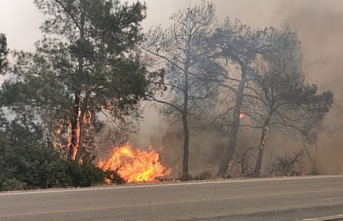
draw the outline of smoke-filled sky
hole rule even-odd
[[[343,22],[343,1],[339,0],[303,0],[299,1],[279,0],[265,0],[261,1],[249,0],[213,0],[216,6],[218,15],[221,18],[228,15],[233,18],[239,18],[249,25],[261,27],[268,26],[278,26],[283,23],[287,22],[301,29],[300,32],[307,31],[307,37],[313,36],[313,40],[319,40],[325,38],[325,33],[330,35],[334,34],[342,36]],[[0,0],[0,30],[8,35],[11,48],[22,49],[31,49],[34,41],[41,35],[38,28],[43,19],[43,15],[36,8],[32,0]],[[190,4],[200,3],[202,0],[146,0],[148,8],[148,18],[145,23],[145,27],[167,22],[169,16],[174,12],[185,7]],[[131,2],[136,0],[128,0]]]
[[[226,16],[230,16],[233,19],[237,18],[251,26],[262,28],[268,26],[278,26],[288,23],[298,31],[300,39],[303,43],[304,57],[304,66],[308,73],[309,80],[316,83],[323,83],[324,89],[332,86],[340,88],[340,84],[330,85],[331,83],[336,82],[337,78],[343,75],[343,49],[341,42],[343,38],[343,0],[303,0],[299,1],[279,0],[265,0],[261,1],[251,0],[213,0],[216,6],[218,16],[219,20]],[[0,0],[0,31],[7,35],[10,49],[33,50],[34,46],[34,42],[41,37],[39,27],[44,18],[43,16],[35,6],[32,0]],[[201,0],[146,0],[148,8],[148,17],[144,23],[145,28],[155,25],[168,23],[168,19],[172,13],[176,12],[190,4],[194,4],[201,3]],[[136,0],[129,0],[130,3]]]

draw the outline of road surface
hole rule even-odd
[[[35,191],[12,193],[0,193],[0,220],[16,221],[20,220],[33,221],[46,220],[50,221],[59,220],[83,220],[102,220],[106,221],[121,220],[145,220],[149,221],[156,220],[255,220],[262,216],[261,220],[272,213],[275,219],[279,213],[281,218],[290,211],[297,211],[297,219],[308,218],[312,215],[310,207],[314,211],[313,215],[319,216],[336,215],[327,213],[343,212],[343,176],[318,176],[316,177],[282,178],[205,182],[125,186],[116,186],[101,188]],[[313,209],[315,207],[321,209]]]

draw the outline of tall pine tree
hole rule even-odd
[[[142,39],[140,24],[145,17],[145,5],[138,2],[131,5],[115,0],[35,0],[36,5],[48,17],[41,27],[45,37],[36,44],[36,52],[31,54],[25,53],[17,53],[17,64],[14,72],[18,77],[17,82],[8,81],[3,85],[4,91],[7,95],[14,94],[18,95],[6,102],[13,107],[19,107],[23,110],[35,110],[50,130],[50,135],[55,134],[55,146],[60,146],[65,150],[64,154],[73,160],[80,161],[87,147],[91,146],[92,136],[100,130],[102,124],[98,113],[102,113],[118,124],[122,124],[128,116],[137,116],[139,101],[148,93],[150,78],[152,76],[140,62],[139,55],[134,48]]]

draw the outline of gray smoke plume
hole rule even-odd
[[[309,82],[317,84],[321,90],[330,90],[334,91],[335,101],[332,111],[328,115],[325,122],[327,129],[322,134],[318,143],[318,163],[323,172],[334,173],[341,173],[343,164],[341,160],[343,156],[342,138],[341,134],[343,131],[343,111],[342,98],[343,92],[342,88],[343,82],[343,49],[342,45],[343,33],[343,2],[338,0],[307,0],[303,1],[283,1],[280,5],[280,9],[277,13],[285,18],[285,21],[297,30],[303,46],[304,60],[304,71]]]
[[[341,134],[343,130],[343,91],[341,87],[343,83],[343,49],[342,45],[343,35],[343,1],[337,0],[304,0],[300,1],[274,0],[255,1],[247,0],[212,0],[215,5],[219,22],[228,16],[232,19],[237,18],[253,28],[261,28],[273,26],[277,28],[287,24],[297,31],[299,39],[302,43],[303,55],[303,69],[305,73],[307,82],[317,84],[321,91],[332,90],[335,96],[335,105],[325,120],[325,130],[321,133],[316,147],[309,148],[310,152],[314,153],[317,147],[318,166],[321,172],[328,173],[334,173],[341,172],[342,168],[343,149],[340,145],[343,141]],[[191,141],[191,157],[190,162],[191,170],[197,172],[210,168],[208,160],[213,160],[211,168],[216,168],[215,158],[218,154],[214,146],[220,146],[216,134],[207,134]],[[185,7],[189,4],[200,4],[201,0],[177,0],[169,1],[169,10],[165,8],[154,14],[160,2],[148,0],[148,18],[145,24],[146,27],[159,24],[168,24],[168,17],[174,12]],[[289,137],[272,137],[270,154],[276,155],[294,151],[303,147],[302,143]],[[165,131],[160,129],[169,126],[156,126],[156,121],[164,122],[149,111],[149,118],[142,123],[144,137],[145,143],[153,137],[158,140],[165,135]],[[181,146],[176,142],[171,142],[170,148],[174,150],[165,150],[170,158],[170,163],[176,163],[181,154]],[[256,139],[251,133],[251,141]],[[152,132],[150,136],[146,131]],[[244,135],[244,140],[249,139]],[[252,145],[250,143],[241,145]]]

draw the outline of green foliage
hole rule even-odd
[[[3,99],[7,106],[21,113],[35,110],[50,132],[49,136],[53,136],[57,126],[62,126],[62,132],[59,138],[64,145],[68,144],[63,137],[72,137],[71,145],[65,148],[78,148],[79,154],[95,145],[85,141],[85,137],[89,135],[88,142],[99,133],[104,123],[96,114],[105,113],[108,119],[117,123],[121,127],[133,125],[126,123],[139,116],[139,101],[151,92],[150,85],[159,75],[151,75],[140,61],[140,54],[134,49],[142,38],[140,23],[145,17],[146,6],[139,2],[131,4],[122,4],[118,1],[92,0],[35,0],[36,5],[46,16],[46,20],[41,29],[45,37],[36,43],[36,53],[16,53],[16,65],[13,72],[18,76],[18,82],[6,81],[3,85]],[[90,122],[84,125],[82,117],[91,114]],[[67,128],[70,123],[72,127],[72,134],[67,134]],[[75,131],[78,125],[81,129],[78,135]],[[92,133],[84,132],[91,129]],[[62,125],[56,124],[63,121]]]
[[[8,179],[1,179],[0,182],[0,191],[12,191],[25,190],[26,186],[26,184],[24,182],[20,181],[15,178],[10,178]]]
[[[13,121],[8,123],[5,119],[1,119],[3,125],[0,132],[0,191],[44,188],[79,187],[85,187],[103,183],[105,178],[105,173],[91,164],[79,165],[72,161],[61,158],[58,153],[54,150],[51,144],[43,139],[43,134],[39,125],[32,125],[29,127],[23,123],[29,118],[26,116],[17,118]]]
[[[97,184],[101,184],[104,182],[105,178],[105,172],[91,164],[81,165],[78,164],[74,161],[69,161],[68,164],[67,171],[66,171],[68,175],[72,178],[72,185],[76,187],[78,186],[81,187],[88,187]]]

